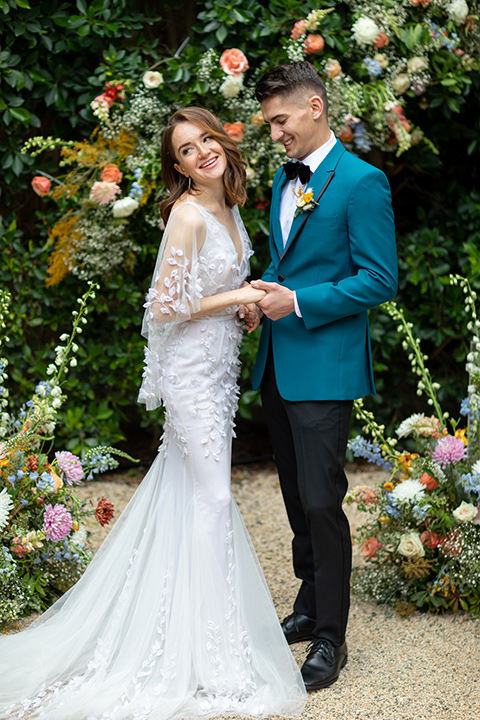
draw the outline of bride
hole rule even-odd
[[[160,208],[167,223],[147,300],[142,332],[147,337],[146,364],[139,399],[149,409],[165,405],[164,437],[158,455],[135,494],[79,582],[21,634],[0,638],[0,718],[38,717],[47,720],[164,720],[224,715],[297,717],[307,698],[301,677],[285,640],[263,576],[230,490],[231,437],[237,401],[238,350],[242,332],[237,316],[238,306],[250,331],[258,322],[251,306],[265,295],[246,283],[252,251],[236,205],[245,202],[245,171],[237,149],[213,114],[193,106],[174,113],[162,138],[162,175],[170,195]]]

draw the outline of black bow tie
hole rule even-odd
[[[286,176],[288,180],[292,180],[298,177],[301,183],[304,184],[308,183],[312,174],[312,172],[309,166],[305,165],[301,162],[288,162],[283,166],[285,171]]]

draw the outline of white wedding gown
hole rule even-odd
[[[249,272],[250,244],[237,209],[233,209],[241,241],[241,258],[225,228],[209,212],[190,200],[172,212],[165,232],[146,305],[143,333],[148,337],[145,374],[139,398],[150,409],[163,402],[167,411],[160,452],[128,505],[79,582],[24,632],[0,638],[0,718],[38,717],[47,720],[162,720],[223,715],[298,717],[306,703],[306,694],[299,670],[286,643],[259,564],[230,491],[231,438],[237,398],[238,349],[242,333],[233,308],[211,316],[190,320],[202,297],[239,287]]]

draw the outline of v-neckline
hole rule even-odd
[[[236,245],[234,240],[230,234],[228,228],[222,223],[218,219],[214,214],[202,205],[190,199],[187,199],[184,204],[189,203],[201,208],[213,218],[219,226],[223,228],[229,238],[236,253],[237,257],[238,266],[241,267],[244,259],[245,252],[244,243],[243,244],[240,228],[232,208],[232,213],[235,225],[237,229],[239,242],[240,242],[241,258],[240,257],[239,250]]]

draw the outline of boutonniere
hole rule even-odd
[[[318,204],[314,199],[314,193],[312,188],[308,188],[303,191],[300,187],[298,191],[292,190],[296,198],[296,209],[294,215],[294,219],[301,213],[307,212],[311,212]]]

